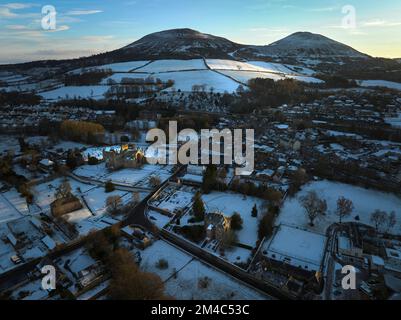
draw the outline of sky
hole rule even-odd
[[[401,0],[349,0],[345,1],[331,0],[123,0],[98,0],[94,1],[80,0],[65,0],[42,2],[33,0],[28,2],[12,2],[0,0],[0,64],[49,59],[75,58],[116,49],[131,43],[150,33],[173,28],[191,28],[202,32],[224,37],[239,43],[248,44],[267,45],[296,31],[308,31],[321,34],[351,46],[360,51],[375,56],[394,58],[401,58]],[[55,19],[48,19],[49,11],[42,12],[43,6],[53,6],[56,12]],[[48,31],[49,21],[56,21]],[[45,29],[41,26],[44,19]]]

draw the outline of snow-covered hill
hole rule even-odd
[[[242,46],[224,38],[202,33],[191,29],[173,29],[155,33],[148,35],[133,43],[121,49],[122,50],[131,54],[143,54],[153,56],[177,55],[210,56],[214,56],[216,57],[228,55],[233,52],[242,47]]]
[[[318,73],[330,73],[337,72],[338,67],[352,66],[357,69],[363,61],[372,68],[377,65],[390,65],[390,72],[395,68],[386,60],[374,59],[346,45],[320,35],[307,32],[298,32],[267,46],[242,45],[223,38],[189,29],[172,29],[148,35],[120,49],[86,58],[60,61],[45,61],[9,66],[0,66],[0,90],[15,91],[35,91],[50,99],[70,97],[90,97],[100,99],[113,86],[117,91],[126,79],[141,83],[140,79],[148,79],[143,82],[149,84],[149,79],[159,80],[166,85],[169,79],[175,82],[171,90],[191,91],[195,85],[202,90],[218,92],[234,92],[239,85],[246,86],[249,80],[255,78],[266,78],[275,80],[290,79],[313,83],[322,82],[314,76]],[[108,69],[112,74],[96,86],[91,86],[75,88],[63,86],[65,74],[81,74],[93,69]],[[384,74],[388,70],[382,66],[380,71]]]
[[[308,32],[297,32],[285,38],[264,47],[254,47],[261,55],[273,57],[286,57],[309,58],[319,58],[319,59],[344,57],[349,58],[369,58],[369,56],[358,51],[346,45],[321,35]]]

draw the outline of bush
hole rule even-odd
[[[110,283],[110,297],[114,300],[163,300],[169,298],[164,295],[164,284],[158,275],[151,273],[141,271],[135,263],[133,258],[130,252],[124,249],[119,249],[114,252],[111,260],[112,262],[110,267],[112,275]]]
[[[111,182],[113,181],[107,181],[105,185],[105,191],[106,193],[110,193],[114,191],[115,191],[115,185]]]
[[[231,220],[231,229],[232,229],[236,231],[242,230],[243,226],[243,221],[240,214],[236,212],[232,215]]]
[[[257,218],[258,214],[258,212],[257,205],[255,204],[252,210],[252,217]]]
[[[183,236],[189,240],[197,243],[203,240],[206,236],[206,234],[205,229],[203,225],[196,225],[192,226],[185,226],[179,229],[183,235]]]
[[[168,269],[169,265],[168,261],[164,259],[161,259],[156,263],[156,267],[159,269],[163,270]]]
[[[274,219],[274,215],[271,213],[267,213],[262,219],[259,223],[258,232],[258,239],[261,240],[265,237],[270,237],[273,233]]]
[[[99,164],[99,160],[95,157],[89,157],[88,160],[88,164],[91,165],[97,165]]]

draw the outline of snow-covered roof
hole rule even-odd
[[[350,250],[352,246],[351,242],[349,238],[344,236],[339,236],[338,239],[338,245],[339,249],[346,250]]]
[[[43,243],[51,250],[53,250],[56,246],[56,244],[54,240],[48,236],[45,236],[42,240]]]
[[[396,259],[397,260],[401,260],[401,251],[388,248],[386,248],[386,254],[388,258]]]
[[[39,164],[44,166],[47,167],[51,166],[55,163],[54,162],[48,159],[42,159],[39,163]]]
[[[373,255],[372,256],[372,263],[378,266],[383,266],[385,265],[384,260],[380,257]]]

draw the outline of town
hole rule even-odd
[[[127,122],[117,131],[105,129],[119,117],[116,110],[99,111],[79,108],[55,108],[50,104],[30,108],[30,121],[19,122],[18,127],[6,125],[6,117],[23,116],[27,106],[2,108],[1,163],[1,290],[3,299],[104,299],[124,288],[111,287],[115,281],[109,255],[124,255],[110,248],[123,248],[125,253],[133,256],[139,272],[158,275],[168,295],[181,299],[386,299],[399,293],[401,280],[400,208],[401,160],[400,127],[390,121],[401,109],[401,98],[397,92],[381,89],[357,90],[347,89],[310,102],[259,109],[246,118],[225,112],[202,115],[203,119],[189,111],[179,111],[173,116],[180,124],[196,120],[207,122],[219,132],[225,128],[253,128],[255,132],[255,169],[248,175],[236,176],[235,165],[150,164],[156,155],[146,137],[147,130],[164,126],[171,117],[153,105],[152,111],[139,111],[137,119]],[[57,290],[43,291],[41,267],[52,264],[57,269]],[[357,271],[357,290],[344,290],[341,286],[343,266],[352,265]],[[42,128],[44,122],[52,123],[50,128]],[[208,149],[210,159],[217,151]],[[106,249],[97,247],[104,242]],[[219,157],[225,157],[223,149]]]
[[[277,301],[382,301],[401,300],[401,75],[399,5],[355,0],[347,6],[337,2],[248,0],[245,5],[237,1],[146,1],[59,1],[43,6],[37,3],[0,3],[0,276],[0,301],[23,301],[103,301],[94,308],[114,310],[104,301],[130,301],[128,313],[136,318],[203,316],[234,316],[253,319],[258,305],[266,316]],[[342,305],[318,312],[313,305],[305,314],[321,317],[334,310],[345,314]],[[301,316],[299,305],[291,309],[279,305],[280,315],[292,310]]]

